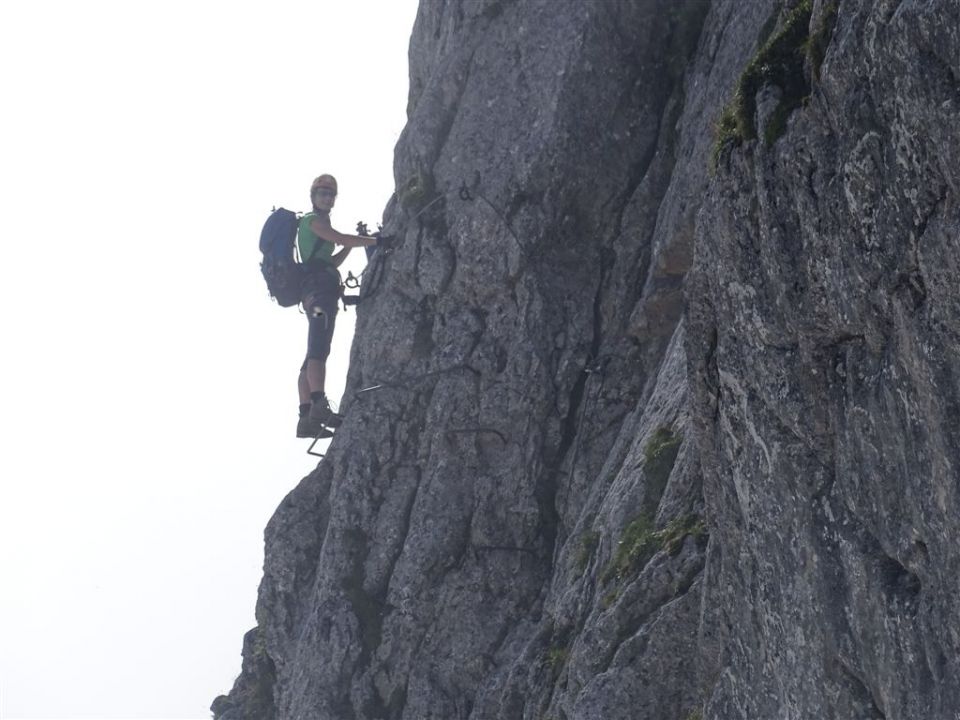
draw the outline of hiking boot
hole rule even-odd
[[[311,421],[330,428],[336,428],[340,426],[342,422],[342,416],[337,413],[333,412],[325,395],[316,400],[312,401],[309,413],[309,417]]]
[[[333,431],[326,428],[321,424],[314,421],[307,414],[299,417],[296,438],[313,438],[326,439],[333,436]]]

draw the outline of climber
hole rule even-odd
[[[297,437],[331,437],[333,428],[340,426],[342,417],[331,409],[324,390],[326,363],[334,330],[338,304],[343,289],[338,268],[346,258],[352,248],[376,245],[377,238],[342,234],[331,227],[330,214],[337,196],[337,181],[332,175],[324,174],[316,178],[311,185],[310,193],[313,211],[303,216],[299,224],[297,240],[299,254],[308,270],[302,288],[302,304],[309,323],[306,358],[298,376],[299,406]]]

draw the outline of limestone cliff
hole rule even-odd
[[[268,526],[256,628],[245,637],[243,673],[212,709],[219,720],[380,718],[567,719],[952,718],[960,711],[960,638],[958,465],[960,461],[960,292],[956,284],[960,235],[960,5],[954,0],[602,0],[423,0],[411,39],[409,121],[395,152],[397,191],[384,216],[397,248],[376,257],[365,279],[341,428],[321,464],[283,502]]]

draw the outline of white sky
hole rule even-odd
[[[408,84],[406,52],[417,0],[132,1],[0,2],[0,311],[2,315],[0,401],[0,718],[207,718],[212,698],[228,691],[240,669],[241,636],[255,624],[253,613],[263,557],[262,531],[281,498],[316,464],[296,437],[296,375],[305,350],[306,322],[298,312],[271,304],[259,271],[258,233],[273,204],[307,210],[310,180],[324,171],[338,176],[341,194],[332,216],[334,226],[349,233],[360,218],[373,229],[392,190],[392,151],[404,123]],[[342,391],[354,314],[340,314],[327,391],[336,400]],[[348,268],[360,270],[364,253],[356,250]]]

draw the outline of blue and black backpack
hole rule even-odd
[[[297,213],[283,208],[277,208],[270,214],[263,227],[260,238],[259,247],[263,255],[261,270],[271,295],[281,307],[293,307],[301,301],[301,287],[306,274],[304,266],[296,260],[295,249],[299,220]]]

